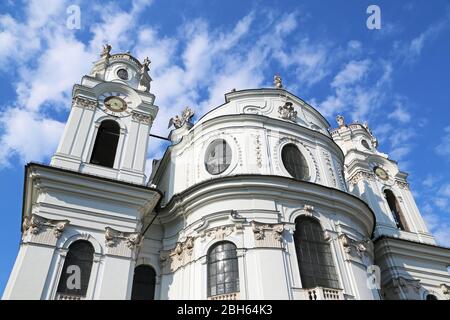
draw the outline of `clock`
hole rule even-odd
[[[104,99],[104,105],[110,110],[114,112],[121,112],[126,110],[127,108],[127,104],[122,98],[115,96],[111,96]]]
[[[389,178],[388,174],[383,168],[376,166],[378,167],[374,167],[374,172],[380,179],[384,180],[388,180]]]
[[[118,117],[125,117],[131,115],[131,107],[133,103],[130,98],[125,95],[118,92],[105,92],[99,96],[98,101],[99,99],[99,107],[106,113],[113,116]]]

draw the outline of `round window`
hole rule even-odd
[[[361,143],[366,149],[370,150],[371,149],[367,141],[368,140],[364,140],[364,138],[361,142]]]
[[[224,139],[217,139],[210,143],[206,151],[205,158],[205,165],[206,169],[210,174],[214,175],[219,174],[223,172],[230,166],[232,153],[231,149]]]
[[[305,180],[309,179],[309,169],[305,158],[296,145],[292,144],[288,144],[283,147],[282,152],[282,161],[284,166],[290,175],[296,179]]]
[[[125,69],[119,69],[117,72],[118,77],[123,80],[128,80],[128,71]]]

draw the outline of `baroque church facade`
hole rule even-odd
[[[90,73],[74,86],[71,111],[59,145],[48,166],[30,162],[25,168],[21,239],[18,255],[2,299],[53,299],[62,300],[107,299],[201,299],[224,300],[269,299],[332,300],[358,299],[377,300],[389,299],[450,300],[450,249],[438,246],[425,225],[407,181],[407,174],[399,169],[396,162],[377,149],[378,143],[367,124],[356,123],[346,124],[343,117],[337,116],[337,127],[333,130],[325,118],[312,106],[283,88],[280,76],[275,76],[273,88],[234,90],[225,94],[225,102],[192,123],[192,110],[186,108],[182,115],[171,119],[170,143],[161,159],[153,161],[151,176],[146,178],[145,169],[148,143],[152,143],[151,126],[158,113],[154,95],[150,93],[149,60],[139,61],[128,53],[111,54],[111,47],[107,44]]]

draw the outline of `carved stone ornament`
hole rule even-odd
[[[297,111],[295,111],[293,106],[292,102],[287,102],[282,106],[280,106],[278,111],[279,113],[279,117],[283,119],[292,121],[296,121],[297,117]]]
[[[232,226],[221,226],[206,230],[200,233],[199,236],[202,242],[203,241],[212,239],[219,240],[223,240],[224,238],[229,236],[235,232],[243,231],[242,230],[242,224],[238,223]]]
[[[149,58],[147,57],[143,60],[142,67],[142,72],[147,72],[149,70],[149,66],[151,62]]]
[[[252,220],[251,224],[255,239],[255,243],[257,247],[280,247],[282,243],[282,236],[284,229],[284,224],[282,223],[273,224],[265,223],[260,223]]]
[[[445,296],[450,297],[450,286],[445,284],[441,284],[440,287],[442,291],[442,292]]]
[[[195,237],[187,237],[185,241],[181,242],[177,242],[175,248],[170,250],[162,250],[160,256],[160,261],[163,273],[165,274],[173,272],[191,262],[194,245]]]
[[[273,83],[275,87],[275,88],[279,89],[283,88],[282,81],[282,79],[280,75],[276,75],[275,74]]]
[[[312,217],[313,215],[314,210],[314,206],[306,204],[303,206],[302,213],[306,216]]]
[[[190,123],[190,119],[193,117],[194,113],[189,107],[185,107],[185,108],[182,113],[181,116],[176,115],[176,116],[171,118],[169,121],[168,128],[172,127],[173,126],[177,129],[182,127],[183,126],[187,123]]]
[[[256,163],[258,168],[262,168],[262,151],[261,138],[259,134],[256,134],[255,137],[255,142],[256,148],[255,146],[256,156]]]
[[[403,277],[400,276],[392,280],[392,285],[395,289],[400,290],[411,290],[418,294],[420,290],[421,287],[420,280],[412,279],[407,279]]]
[[[357,173],[352,176],[349,180],[349,183],[352,184],[356,184],[361,180],[373,181],[375,180],[375,176],[373,173],[364,171],[358,171]]]
[[[38,235],[39,233],[47,231],[49,229],[51,229],[53,234],[56,239],[59,239],[63,232],[65,228],[69,223],[70,221],[66,219],[64,220],[54,220],[45,218],[36,214],[32,214],[31,217],[24,217],[22,225],[23,235],[23,239],[27,234],[28,232],[34,235]]]
[[[124,242],[127,247],[132,250],[133,249],[141,244],[142,237],[140,233],[136,232],[122,232],[114,229],[110,227],[105,227],[105,242],[107,247],[117,247],[120,243]]]
[[[346,124],[345,125],[345,120],[343,116],[342,115],[338,115],[336,118],[337,123],[339,127],[340,128],[345,126]]]
[[[369,241],[367,240],[358,241],[348,237],[348,235],[344,233],[338,236],[341,242],[345,252],[350,255],[355,255],[361,258],[363,254],[367,252],[367,248],[366,243]]]
[[[363,126],[367,131],[370,135],[371,137],[371,141],[372,147],[377,148],[378,146],[378,141],[374,136],[367,122],[366,121],[363,125]]]
[[[405,181],[396,180],[395,182],[399,188],[407,190],[409,189],[409,184]]]
[[[110,52],[112,48],[113,47],[109,44],[105,44],[104,46],[103,44],[102,54],[101,52],[101,57],[105,57],[105,56],[109,57],[110,56]]]
[[[97,107],[98,103],[96,100],[91,100],[84,97],[78,96],[77,96],[73,98],[72,102],[72,106],[76,106],[90,110],[94,110]]]
[[[136,121],[148,124],[152,124],[152,118],[150,116],[140,113],[136,112],[132,112],[132,119]]]

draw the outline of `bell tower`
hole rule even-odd
[[[333,139],[341,148],[345,156],[345,175],[351,192],[366,201],[375,213],[377,222],[374,237],[378,237],[383,235],[431,244],[436,244],[433,236],[429,233],[422,217],[418,209],[407,181],[408,174],[400,170],[396,162],[377,149],[378,143],[367,123],[362,124],[358,122],[347,125],[342,116],[337,116],[338,128],[331,131]]]
[[[71,170],[139,184],[145,184],[145,162],[150,129],[158,111],[158,107],[154,105],[155,96],[149,92],[151,79],[148,73],[150,61],[147,57],[142,63],[128,53],[111,54],[111,45],[105,45],[98,61],[94,65],[89,75],[83,77],[81,83],[74,86],[72,94],[72,108],[64,132],[56,152],[52,158],[51,165]]]
[[[150,128],[158,110],[154,103],[155,96],[149,92],[151,79],[148,74],[150,60],[146,59],[141,63],[128,53],[110,54],[111,46],[105,45],[99,61],[95,63],[90,74],[83,77],[80,84],[74,85],[71,109],[64,132],[50,165],[30,163],[25,167],[24,198],[22,217],[22,235],[18,255],[2,299],[52,299],[73,300],[96,299],[130,299],[135,266],[138,253],[143,242],[143,232],[155,215],[154,209],[162,194],[159,190],[145,185],[145,164]]]

